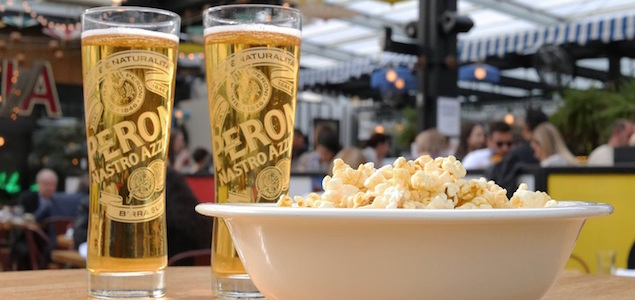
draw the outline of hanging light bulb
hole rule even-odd
[[[22,35],[21,33],[17,31],[14,31],[10,33],[10,40],[13,42],[20,42],[21,38],[22,40]]]
[[[391,69],[389,69],[386,73],[386,75],[385,76],[387,81],[393,83],[391,82],[395,82],[397,79],[397,74],[395,70]]]
[[[479,66],[474,69],[474,77],[479,80],[483,80],[487,76],[487,72],[485,68],[481,66]]]
[[[508,125],[512,125],[514,123],[514,119],[515,119],[513,114],[512,114],[510,110],[505,116],[504,118],[504,122],[508,124]]]
[[[385,128],[381,125],[377,125],[375,128],[375,133],[382,134],[386,133],[385,132]]]
[[[59,41],[55,40],[50,40],[48,44],[49,48],[51,49],[55,49],[59,48]]]

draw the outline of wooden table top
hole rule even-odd
[[[87,299],[87,271],[83,269],[68,269],[62,270],[26,271],[12,272],[0,272],[0,299]],[[587,275],[566,270],[560,277],[542,300],[598,300],[603,299],[618,300],[635,299],[635,278],[600,275]],[[167,271],[167,294],[166,299],[212,299],[211,288],[211,271],[209,267],[169,267]]]

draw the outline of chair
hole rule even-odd
[[[179,253],[175,255],[168,260],[168,266],[182,265],[201,266],[209,266],[211,263],[211,248],[191,250]]]
[[[574,254],[571,254],[569,259],[577,262],[581,265],[585,273],[590,273],[590,270],[586,262],[580,257]]]
[[[65,234],[68,229],[73,227],[74,222],[75,218],[67,216],[54,216],[43,219],[40,224],[42,229],[47,232],[50,240],[52,249],[64,249],[64,250],[72,248],[67,246],[65,247],[58,247],[57,242],[57,237]]]
[[[50,242],[49,238],[46,233],[35,224],[28,224],[23,227],[25,237],[27,244],[29,255],[31,267],[32,270],[37,270],[46,268],[48,264],[48,257],[46,249],[48,249]]]
[[[11,250],[9,242],[8,231],[0,223],[0,271],[8,271],[12,269],[12,265],[10,255]]]

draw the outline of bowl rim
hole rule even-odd
[[[234,219],[238,218],[315,219],[347,219],[351,220],[358,219],[415,221],[444,221],[455,222],[498,220],[524,220],[547,219],[582,218],[606,216],[614,212],[614,208],[610,205],[605,203],[578,201],[558,201],[558,206],[539,208],[523,208],[467,209],[359,209],[325,208],[278,207],[273,204],[247,203],[206,203],[198,204],[195,209],[200,214],[212,217],[230,218]]]

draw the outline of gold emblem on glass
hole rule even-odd
[[[291,164],[291,159],[289,158],[285,158],[281,160],[276,164],[276,168],[282,172],[282,174],[290,174]],[[289,187],[289,183],[290,177],[288,176],[282,176],[281,188],[288,191]]]
[[[155,190],[155,177],[153,172],[148,168],[138,168],[130,174],[130,176],[128,179],[128,189],[131,195],[135,198],[139,200],[146,200],[151,197]]]
[[[282,176],[282,172],[276,167],[267,167],[260,172],[257,176],[256,181],[256,186],[259,193],[258,195],[263,198],[271,201],[276,200],[280,195],[282,191],[282,182],[283,184]]]
[[[158,192],[162,191],[164,188],[164,184],[166,181],[165,173],[166,167],[165,162],[162,160],[158,159],[151,162],[148,167],[149,168],[153,171],[155,178],[155,191]]]
[[[103,82],[103,86],[101,90],[102,96],[106,104],[107,109],[111,112],[123,116],[127,116],[136,112],[142,106],[145,96],[145,89],[141,80],[134,73],[127,71],[118,71],[106,76]]]

